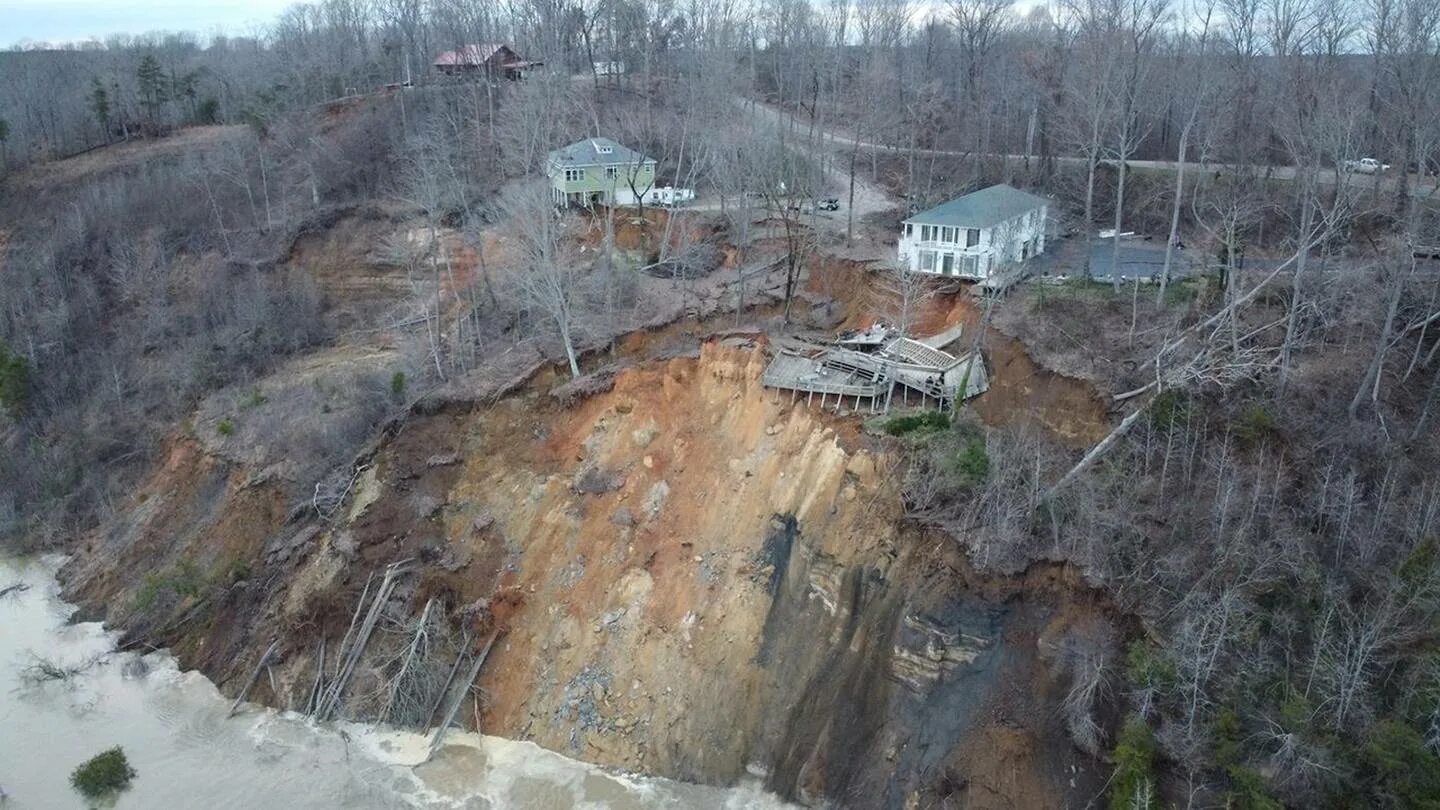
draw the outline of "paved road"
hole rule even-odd
[[[850,194],[848,164],[831,152],[813,156],[819,158],[826,185],[817,198],[834,197],[839,201],[840,210],[825,212],[819,211],[803,216],[804,222],[829,232],[844,234],[849,220]],[[857,230],[866,217],[877,212],[896,210],[903,204],[881,187],[867,180],[857,171],[855,178],[853,214]],[[772,128],[794,124],[778,114],[774,109],[736,95],[733,100],[743,115],[743,119],[756,126]],[[706,194],[683,207],[688,210],[721,210],[720,200],[712,194]],[[792,149],[803,149],[808,145],[798,136],[789,140]],[[756,208],[763,207],[763,203],[756,201]]]
[[[1001,158],[1016,161],[1026,160],[1024,155],[896,146],[857,139],[832,129],[822,128],[819,133],[823,139],[837,146],[906,154],[933,156]],[[1360,189],[1393,189],[1400,178],[1399,174],[1369,175],[1336,172],[1333,168],[1319,171],[1317,178],[1320,183],[1333,185],[1342,180]],[[737,97],[742,107],[767,117],[775,123],[787,123],[799,132],[808,132],[809,122],[765,103]],[[1126,163],[1133,169],[1175,172],[1179,164],[1175,161],[1159,160],[1131,160]],[[1196,176],[1202,172],[1228,172],[1238,168],[1227,164],[1186,162],[1187,175]],[[1413,193],[1436,193],[1437,177],[1425,178],[1412,174],[1407,176]],[[1294,180],[1297,170],[1291,166],[1268,166],[1262,167],[1269,179]],[[1087,161],[1082,157],[1058,156],[1053,159],[1063,165],[1085,166]]]

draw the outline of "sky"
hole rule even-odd
[[[41,42],[60,42],[81,41],[117,33],[139,34],[154,31],[190,31],[202,34],[212,33],[219,29],[232,34],[247,33],[254,25],[272,22],[294,0],[0,0],[0,48],[24,41]]]

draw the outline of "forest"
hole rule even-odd
[[[903,436],[905,510],[913,525],[942,533],[981,570],[1016,573],[1042,562],[1068,565],[1115,606],[1117,630],[1062,651],[1071,687],[1060,709],[1073,744],[1113,769],[1103,799],[1111,808],[1440,807],[1440,32],[1435,0],[1070,0],[1024,8],[1006,0],[324,0],[293,6],[264,30],[241,36],[159,32],[72,43],[22,43],[0,53],[0,537],[11,548],[59,548],[126,515],[125,501],[175,438],[219,411],[256,414],[243,425],[215,422],[226,452],[254,463],[291,439],[291,511],[332,513],[351,492],[357,455],[387,426],[453,401],[478,401],[534,357],[552,362],[586,392],[585,358],[611,354],[623,336],[686,315],[742,314],[769,290],[782,301],[785,329],[803,318],[800,290],[828,259],[890,255],[905,215],[998,181],[1049,196],[1054,240],[1073,245],[1069,277],[982,298],[983,323],[1020,340],[1039,365],[1091,383],[1108,407],[1107,431],[1078,450],[1024,423],[982,428],[969,413]],[[609,136],[656,159],[663,184],[691,188],[714,205],[669,211],[641,270],[611,259],[628,221],[608,211],[586,221],[556,217],[543,176],[549,150],[589,136]],[[369,261],[397,269],[393,307],[337,309],[301,259],[304,245],[333,231],[351,235]],[[496,41],[545,66],[518,82],[447,76],[431,68],[439,52]],[[1151,282],[1091,272],[1093,257],[1122,246],[1098,231],[1145,234],[1164,248]],[[828,231],[788,199],[834,197],[843,206]],[[382,330],[395,336],[379,361],[334,353]],[[925,293],[903,279],[884,287],[907,314]],[[318,356],[331,375],[272,382]],[[1367,157],[1391,167],[1371,175],[1356,167]],[[296,415],[320,398],[324,416]]]

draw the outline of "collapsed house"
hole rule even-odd
[[[944,349],[959,340],[962,328],[958,326],[930,338],[913,340],[880,323],[867,329],[841,334],[833,346],[824,346],[791,340],[780,347],[761,378],[766,387],[792,391],[792,398],[805,394],[809,403],[819,393],[822,407],[832,395],[837,406],[853,397],[855,411],[867,406],[871,413],[888,412],[897,395],[905,405],[918,395],[920,406],[932,404],[942,411],[953,409],[956,404],[986,391],[989,385],[982,355],[977,350],[955,355]]]

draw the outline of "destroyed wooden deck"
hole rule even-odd
[[[809,395],[820,394],[823,402],[830,396],[855,398],[857,410],[861,399],[870,399],[870,410],[888,410],[897,386],[903,387],[902,396],[908,402],[908,391],[918,392],[924,401],[933,399],[941,410],[984,392],[989,386],[983,359],[977,351],[957,356],[937,348],[954,342],[959,336],[959,329],[952,329],[930,340],[913,340],[902,336],[879,333],[873,328],[863,332],[842,336],[835,346],[804,345],[794,348],[782,348],[773,358],[761,379],[765,386]],[[877,351],[869,353],[851,348],[857,346],[876,347]]]

